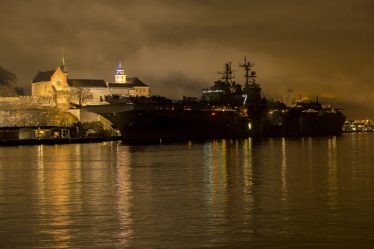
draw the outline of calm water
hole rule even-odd
[[[234,140],[220,140],[201,143],[188,143],[163,145],[127,146],[117,142],[96,144],[40,146],[0,147],[0,248],[302,248],[367,248],[374,243],[374,134],[346,134],[341,137],[292,139]]]

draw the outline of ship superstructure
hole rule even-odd
[[[342,134],[342,128],[345,118],[341,110],[336,108],[326,107],[317,101],[315,102],[299,102],[294,106],[289,106],[279,101],[268,100],[263,96],[261,87],[257,80],[257,74],[253,69],[254,63],[249,62],[245,55],[244,62],[238,65],[245,70],[243,87],[231,79],[235,79],[231,65],[231,61],[225,64],[225,70],[219,74],[223,75],[220,80],[215,82],[213,86],[207,89],[203,90],[203,99],[215,104],[226,105],[245,112],[248,118],[251,128],[250,135],[259,137],[278,136],[315,136],[338,135]]]
[[[257,73],[251,69],[255,65],[249,62],[245,56],[244,62],[238,65],[244,69],[244,87],[235,81],[231,60],[224,65],[224,70],[219,73],[221,77],[210,88],[202,90],[202,98],[184,98],[180,100],[172,100],[162,97],[132,97],[108,96],[107,101],[111,104],[103,107],[86,107],[91,111],[101,114],[112,122],[114,127],[118,128],[121,132],[124,141],[148,141],[192,139],[239,138],[249,137],[288,136],[316,136],[341,135],[345,117],[339,109],[323,107],[320,103],[299,103],[293,107],[289,107],[278,101],[270,101],[263,96],[261,87],[257,80]]]

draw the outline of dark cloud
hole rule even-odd
[[[203,88],[201,83],[203,82],[195,78],[191,78],[181,73],[173,72],[163,78],[149,78],[148,81],[154,86],[151,95],[161,95],[169,97],[173,97],[182,98],[183,96],[190,97],[196,97],[198,92],[199,94]]]
[[[304,94],[324,94],[357,102],[374,104],[372,97],[374,90],[373,78],[374,64],[372,60],[374,37],[374,3],[370,0],[334,0],[328,1],[264,0],[260,1],[242,0],[225,1],[221,0],[188,0],[145,0],[141,1],[89,0],[66,1],[54,0],[0,0],[1,13],[0,18],[0,65],[15,73],[19,80],[17,85],[28,85],[37,70],[58,67],[64,50],[71,76],[112,79],[115,65],[119,60],[123,59],[129,74],[136,75],[154,85],[156,92],[174,93],[169,84],[161,83],[179,81],[174,75],[180,75],[179,79],[185,79],[183,83],[173,85],[176,98],[180,96],[180,92],[189,89],[187,86],[190,81],[197,96],[200,88],[207,86],[217,78],[217,72],[227,60],[231,59],[235,67],[242,59],[244,52],[255,62],[260,81],[267,95],[281,96],[285,88],[292,88],[296,92]],[[242,76],[241,71],[236,71],[238,82]]]

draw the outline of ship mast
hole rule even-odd
[[[244,68],[245,72],[245,76],[244,74],[246,80],[245,85],[245,87],[248,87],[250,80],[249,81],[250,77],[252,79],[252,83],[255,83],[255,78],[256,76],[254,71],[251,71],[251,69],[254,65],[254,64],[247,61],[246,54],[244,58],[244,62],[243,64],[239,64],[239,68],[240,67]]]
[[[231,61],[227,62],[229,63],[225,63],[225,70],[223,71],[218,72],[218,74],[222,75],[221,78],[226,84],[230,84],[231,83],[233,78],[236,78],[233,75],[233,71],[231,65]]]

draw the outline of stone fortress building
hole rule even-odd
[[[121,62],[118,65],[114,74],[114,82],[108,82],[102,79],[82,79],[70,78],[63,57],[61,65],[54,70],[44,71],[38,71],[32,80],[31,86],[32,96],[0,97],[0,127],[62,126],[60,127],[70,126],[74,124],[78,121],[82,123],[97,122],[102,123],[105,130],[111,130],[111,123],[107,120],[99,115],[88,111],[80,107],[83,105],[91,105],[108,104],[105,100],[105,96],[112,95],[118,95],[126,97],[131,96],[149,96],[150,92],[149,87],[136,77],[127,77]]]
[[[64,58],[62,60],[62,64],[54,70],[44,71],[38,71],[32,81],[32,96],[52,97],[59,108],[66,110],[70,108],[70,103],[88,105],[105,104],[105,96],[109,95],[132,96],[143,96],[148,97],[150,94],[149,87],[138,78],[136,77],[127,77],[127,76],[121,62],[120,61],[115,71],[114,82],[107,82],[102,79],[75,79],[69,77]]]

